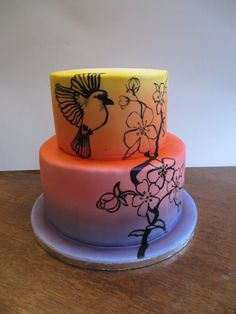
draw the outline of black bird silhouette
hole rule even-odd
[[[71,148],[82,158],[88,158],[91,156],[90,137],[93,133],[104,125],[105,125],[108,119],[108,111],[106,106],[114,104],[112,100],[108,98],[108,93],[104,90],[100,89],[100,78],[101,74],[93,73],[88,73],[84,74],[76,74],[71,80],[71,88],[65,87],[59,84],[56,84],[55,94],[61,111],[63,115],[69,123],[77,127],[78,131],[71,144]]]

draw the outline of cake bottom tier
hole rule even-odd
[[[158,158],[146,157],[141,159],[114,161],[83,160],[67,154],[58,148],[56,137],[51,138],[43,144],[40,150],[40,162],[41,178],[47,218],[51,224],[63,234],[75,240],[97,246],[129,246],[142,244],[145,249],[149,242],[172,230],[181,217],[185,164],[185,145],[181,140],[172,134],[168,134],[165,145],[160,149]]]

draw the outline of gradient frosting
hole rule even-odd
[[[126,207],[120,204],[119,211],[107,210],[105,197],[111,195],[110,191],[114,185],[118,186],[117,182],[120,183],[119,189],[123,191],[130,191],[135,189],[130,177],[130,172],[136,165],[144,162],[149,158],[132,159],[112,161],[85,160],[66,153],[59,149],[56,135],[42,145],[40,152],[40,164],[42,185],[46,207],[46,214],[51,223],[63,234],[76,240],[94,245],[107,246],[116,246],[137,245],[141,238],[128,236],[132,230],[140,230],[145,228],[145,219],[137,213],[138,208],[129,195],[124,199]],[[182,187],[184,179],[185,145],[181,140],[168,132],[164,145],[160,148],[158,157],[140,171],[136,179],[144,185],[147,181],[153,182],[160,168],[154,164],[161,161],[165,164],[172,163],[169,167],[167,165],[162,170],[165,177],[164,186],[159,192],[155,192],[155,199],[163,199],[164,190],[168,192],[168,185],[171,189],[159,208],[159,218],[165,222],[166,232],[172,229],[179,219],[181,214],[181,205],[176,206],[176,197],[178,191],[178,201],[181,202],[183,190],[175,187],[175,174],[181,169]],[[164,234],[163,230],[156,228],[150,236],[149,241]],[[157,177],[160,183],[161,176]]]
[[[53,72],[51,75],[51,91],[56,134],[59,147],[67,153],[74,155],[80,154],[79,150],[73,142],[80,125],[84,123],[84,127],[92,130],[89,138],[91,151],[84,154],[91,159],[98,160],[122,160],[130,144],[130,146],[137,140],[134,133],[127,134],[127,140],[124,136],[124,132],[134,129],[142,129],[146,127],[150,124],[154,125],[160,125],[160,115],[154,114],[156,111],[156,103],[159,102],[165,119],[163,123],[163,131],[162,135],[159,139],[159,149],[164,143],[166,138],[167,92],[168,85],[167,76],[167,71],[147,69],[81,69],[76,70]],[[148,141],[141,143],[140,148],[127,158],[131,159],[142,158],[144,150],[154,152],[155,148],[155,142],[154,135],[149,132],[150,136]],[[127,119],[131,114],[140,110],[140,106],[148,106],[149,110],[149,114],[146,113],[147,120],[139,121],[133,119],[131,126]],[[99,105],[98,95],[99,91],[104,91],[111,102],[105,106]],[[83,118],[81,111],[83,111]]]

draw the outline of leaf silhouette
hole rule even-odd
[[[124,159],[131,157],[132,155],[138,151],[140,143],[140,139],[138,139],[134,144],[134,145],[129,148],[126,152],[125,157],[124,155]]]
[[[146,230],[141,229],[137,229],[133,231],[128,234],[129,238],[131,236],[140,237],[138,236],[143,236],[145,231]]]
[[[158,222],[161,224],[156,224],[150,225],[146,228],[149,230],[151,230],[159,228],[165,231],[165,222],[163,220],[159,219],[158,218]]]
[[[120,190],[120,182],[116,183],[113,189],[113,192],[116,197],[118,197],[119,196],[121,191]]]

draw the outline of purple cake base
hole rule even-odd
[[[94,246],[72,240],[66,237],[57,230],[49,223],[45,217],[44,209],[44,200],[42,195],[37,199],[32,209],[31,221],[34,233],[40,245],[48,252],[52,255],[65,262],[70,264],[89,269],[114,270],[121,270],[139,268],[159,262],[170,257],[183,249],[192,238],[197,221],[197,208],[191,196],[184,190],[183,199],[183,203],[182,214],[179,222],[172,230],[161,237],[150,242],[144,258],[138,260],[137,255],[138,246],[112,247],[108,247]]]

